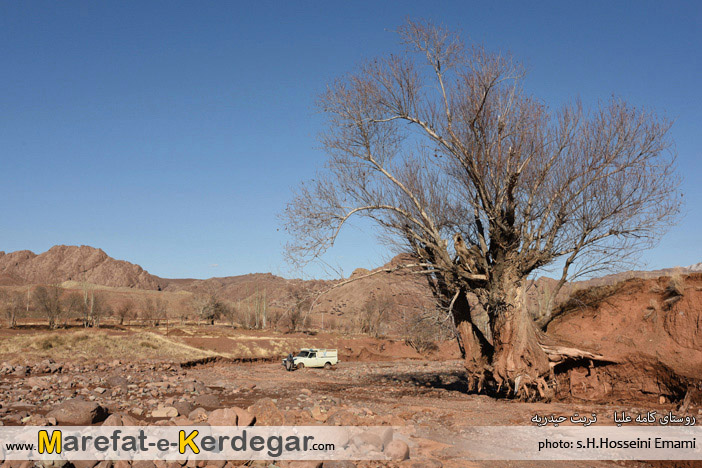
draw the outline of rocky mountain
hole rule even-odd
[[[321,291],[333,284],[333,281],[288,279],[268,273],[254,273],[243,275],[211,278],[207,279],[160,279],[164,286],[163,291],[174,292],[184,291],[204,295],[214,294],[219,298],[227,301],[236,302],[256,297],[260,300],[264,300],[268,305],[281,309],[287,309],[294,300],[294,296],[303,296],[308,293]]]
[[[374,270],[356,269],[349,278],[333,284],[317,297],[313,309],[317,322],[323,314],[327,323],[343,325],[349,318],[367,315],[385,314],[382,322],[399,325],[403,318],[403,314],[419,314],[436,309],[425,275],[414,274],[411,270],[403,269],[394,270],[397,266],[413,262],[410,256],[398,255],[386,264]]]
[[[123,287],[154,290],[159,288],[163,280],[150,274],[137,265],[110,257],[102,250],[87,246],[72,246],[58,245],[53,247],[46,252],[39,254],[26,250],[8,253],[0,252],[0,284],[8,285],[60,283],[66,281],[76,281],[114,287]]]
[[[385,272],[407,259],[396,257],[387,264],[372,271],[357,269],[350,277],[343,280],[310,280],[288,279],[268,273],[261,273],[204,279],[168,279],[152,275],[137,265],[110,257],[103,250],[87,246],[70,246],[58,245],[43,253],[37,254],[27,250],[8,253],[0,252],[0,287],[71,282],[84,282],[103,286],[134,289],[135,294],[140,290],[159,290],[171,293],[185,292],[205,295],[214,294],[223,300],[235,303],[249,299],[263,300],[269,308],[281,311],[288,310],[297,303],[304,302],[306,310],[312,305],[310,318],[314,324],[346,326],[356,317],[370,306],[387,309],[387,317],[394,316],[403,311],[421,311],[433,308],[431,296],[423,276],[404,271]]]

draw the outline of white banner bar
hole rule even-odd
[[[13,427],[0,427],[0,460],[182,460],[186,459],[203,460],[381,460],[388,459],[382,450],[388,447],[395,435],[391,427],[331,427],[323,426],[249,427],[223,426],[185,426],[181,427],[147,426],[86,426],[42,427],[35,426]]]
[[[439,441],[450,446],[450,457],[455,459],[482,460],[702,460],[702,426],[592,426],[577,426],[544,427],[506,426],[481,426],[465,428],[459,433],[448,434],[444,428],[416,427],[365,427],[311,426],[259,427],[192,426],[182,427],[145,426],[95,427],[0,427],[0,460],[186,460],[385,460],[405,450],[412,451],[423,445],[422,440]]]

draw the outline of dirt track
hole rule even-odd
[[[49,423],[49,411],[69,399],[81,399],[99,404],[111,413],[138,423],[186,424],[216,409],[230,407],[250,408],[259,425],[371,425],[414,426],[432,433],[414,441],[410,461],[398,466],[429,467],[573,466],[579,468],[613,466],[648,467],[702,466],[694,463],[594,462],[471,462],[449,443],[472,426],[484,425],[511,425],[530,426],[533,414],[567,415],[598,413],[598,424],[610,424],[615,410],[637,414],[650,410],[675,411],[679,403],[660,403],[658,393],[617,400],[614,393],[595,403],[572,396],[558,403],[530,403],[498,399],[468,393],[461,360],[426,360],[401,342],[330,334],[276,334],[235,330],[225,327],[189,327],[181,329],[157,329],[63,330],[50,332],[32,328],[0,332],[4,363],[0,361],[0,422],[6,425],[43,425]],[[290,349],[325,344],[339,348],[342,361],[334,370],[307,369],[286,373],[279,361]],[[434,357],[452,356],[450,342]],[[177,409],[178,416],[158,416],[158,411]],[[701,420],[699,406],[690,409]],[[357,466],[385,466],[375,462]]]
[[[33,367],[15,366],[13,371],[0,376],[0,419],[6,424],[45,424],[45,414],[53,406],[69,398],[83,398],[100,404],[112,413],[127,414],[139,421],[151,423],[164,420],[151,414],[156,408],[173,405],[178,408],[182,418],[195,408],[250,407],[258,419],[257,425],[375,425],[412,426],[431,429],[432,436],[415,440],[411,450],[411,461],[399,466],[432,467],[570,466],[579,468],[613,466],[647,467],[652,465],[639,462],[532,462],[474,462],[461,458],[449,441],[469,427],[479,425],[531,425],[530,419],[535,414],[597,413],[600,421],[610,421],[613,411],[673,410],[672,405],[655,405],[644,408],[616,405],[595,405],[587,403],[528,403],[493,399],[486,396],[469,394],[461,377],[461,361],[443,361],[396,360],[371,362],[342,362],[333,370],[309,369],[286,373],[279,363],[230,363],[221,361],[184,368],[165,362],[122,365],[118,362],[91,364],[78,363],[54,364],[36,363]],[[375,462],[365,462],[357,466],[385,466]],[[696,466],[671,463],[657,466]],[[172,422],[184,423],[184,419],[170,418]]]
[[[650,464],[635,462],[473,462],[453,459],[453,449],[447,442],[468,427],[479,425],[531,425],[530,420],[535,413],[569,415],[575,412],[582,414],[597,413],[601,421],[611,421],[613,411],[644,411],[644,408],[616,405],[594,405],[587,403],[527,403],[493,399],[483,395],[468,394],[462,377],[460,361],[437,362],[408,360],[388,362],[363,362],[341,363],[335,370],[311,369],[286,373],[279,364],[232,365],[219,364],[197,367],[189,371],[188,375],[208,385],[224,389],[252,385],[256,388],[246,395],[230,395],[225,400],[227,404],[245,406],[260,398],[271,398],[286,417],[286,424],[331,424],[340,422],[361,425],[412,425],[429,427],[436,435],[435,440],[424,440],[414,448],[413,457],[426,463],[418,466],[437,466],[433,462],[440,462],[444,467],[561,466],[584,467],[615,466],[646,467]],[[658,409],[672,409],[672,406],[654,405]],[[658,466],[678,466],[672,463]]]

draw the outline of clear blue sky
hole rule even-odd
[[[55,244],[85,244],[103,248],[110,255],[139,264],[154,274],[169,277],[210,277],[265,271],[292,276],[282,257],[285,235],[276,216],[290,198],[291,189],[311,174],[324,158],[315,139],[322,122],[312,103],[329,80],[353,68],[359,61],[393,50],[398,40],[392,31],[408,17],[427,18],[461,30],[464,35],[495,50],[509,50],[529,67],[528,89],[553,107],[578,96],[587,104],[617,94],[635,104],[651,108],[675,120],[674,131],[687,206],[685,219],[645,256],[649,269],[702,262],[702,89],[702,2],[653,2],[627,1],[549,2],[303,1],[269,2],[177,1],[47,2],[0,1],[0,250],[28,249],[41,253]],[[362,227],[348,231],[326,259],[349,274],[354,268],[378,266],[388,255]],[[307,275],[322,276],[322,268],[309,268]]]

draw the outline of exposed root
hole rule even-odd
[[[602,361],[610,363],[618,362],[602,355],[583,350],[578,348],[554,345],[550,345],[540,344],[541,349],[547,354],[549,361],[556,364],[563,362],[569,359],[590,359],[596,361]]]

